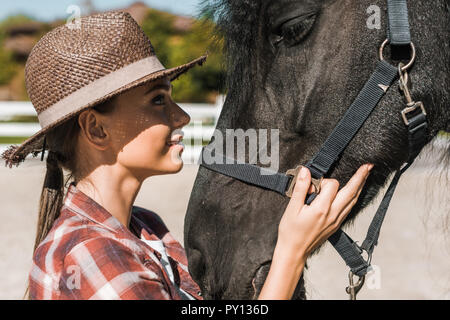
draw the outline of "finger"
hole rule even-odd
[[[359,196],[363,188],[364,187],[361,187],[356,197],[348,204],[347,205],[338,215],[336,219],[336,223],[338,227],[340,226],[351,211],[351,210],[357,202],[359,198]]]
[[[311,175],[309,169],[305,167],[302,167],[299,172],[297,178],[292,195],[290,203],[291,205],[291,203],[302,206],[304,205],[307,193],[311,183]]]
[[[349,183],[341,189],[337,195],[332,205],[330,210],[330,214],[336,216],[333,218],[337,221],[342,221],[356,203],[368,177],[369,172],[368,170],[366,174],[363,172],[363,180],[361,183],[360,177],[356,178],[360,173],[358,171],[363,171],[365,170],[363,165],[357,172],[352,178],[351,180],[354,179],[351,183],[349,179]],[[354,191],[355,186],[358,190]]]
[[[355,204],[356,204],[361,193],[368,176],[366,176],[363,183],[360,186],[356,195],[347,205],[344,209],[338,210],[335,209],[335,205],[336,199],[331,205],[330,212],[330,216],[327,218],[332,222],[330,225],[325,231],[325,233],[329,233],[329,232],[333,233],[337,231],[342,224],[345,219],[351,211]]]
[[[335,179],[324,179],[321,184],[321,190],[320,192],[313,201],[310,206],[311,207],[316,209],[323,213],[328,213],[330,209],[332,203],[335,198],[339,188],[339,182]]]
[[[364,186],[365,185],[362,185],[359,190],[357,195],[346,207],[342,215],[338,217],[338,222],[340,225],[357,202]],[[367,179],[366,177],[366,179],[365,182]]]
[[[337,216],[335,218],[329,217],[330,221],[332,221],[328,228],[326,228],[323,232],[323,234],[330,234],[334,233],[339,229],[343,222],[350,212],[353,207],[356,203],[360,193],[361,193],[362,189],[362,186],[354,200],[351,201],[346,207],[346,208],[338,212]],[[333,208],[333,202],[330,210],[330,214],[335,211]]]
[[[369,174],[369,167],[366,165],[362,165],[357,171],[351,178],[347,183],[338,193],[333,203],[333,211],[337,214],[347,207],[347,206],[357,195],[360,188],[361,190]]]

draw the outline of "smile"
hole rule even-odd
[[[184,144],[180,141],[176,142],[174,142],[166,143],[166,145],[170,146],[181,145],[179,146],[184,146]]]
[[[182,143],[183,137],[183,135],[177,134],[178,135],[174,135],[170,141],[166,142],[166,145],[170,147],[178,145],[184,148],[184,144]]]

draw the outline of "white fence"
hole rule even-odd
[[[212,136],[225,99],[220,95],[215,104],[178,104],[182,109],[190,115],[191,119],[190,124],[182,129],[184,136],[183,141],[198,141],[199,145],[192,145],[186,144],[182,156],[184,160],[189,159],[191,163],[196,163],[201,151],[202,145],[202,141],[209,141]],[[34,134],[41,129],[39,122],[11,122],[16,116],[36,116],[35,110],[30,102],[24,101],[0,101],[0,120],[10,122],[0,122],[0,137],[28,137]],[[7,148],[9,144],[0,144],[0,154]],[[207,123],[207,125],[202,124]]]
[[[190,124],[182,129],[184,135],[185,149],[181,155],[185,163],[197,163],[202,147],[202,141],[209,141],[213,134],[217,121],[222,109],[223,103],[225,98],[221,95],[215,104],[179,104],[181,108],[187,112],[191,118]],[[39,123],[29,122],[1,122],[2,121],[10,121],[17,116],[36,116],[36,112],[30,102],[20,102],[0,101],[0,132],[0,137],[29,137],[41,129]],[[443,150],[448,144],[448,137],[438,136],[433,142],[433,147],[437,150]],[[4,151],[9,144],[0,144],[0,153]]]

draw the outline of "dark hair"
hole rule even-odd
[[[48,155],[46,161],[46,173],[40,199],[38,218],[36,237],[33,252],[35,252],[40,243],[46,238],[55,221],[59,217],[63,202],[65,189],[72,181],[76,183],[80,180],[80,167],[77,161],[77,151],[78,139],[80,128],[77,115],[54,128],[46,134],[45,142],[48,147]],[[103,114],[112,112],[114,109],[113,98],[97,105],[91,108]],[[64,182],[63,168],[69,172]],[[23,298],[28,298],[29,285],[28,285]]]

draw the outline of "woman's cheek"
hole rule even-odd
[[[179,153],[179,146],[170,147],[167,143],[168,139],[169,141],[172,133],[164,127],[154,127],[148,130],[149,135],[145,138],[147,141],[148,146],[149,144],[148,156],[150,168],[151,169],[161,172],[167,172],[167,173],[179,170],[182,163],[178,155]]]
[[[169,133],[163,130],[155,130],[158,128],[149,128],[142,133],[140,137],[142,141],[140,144],[142,148],[146,148],[145,153],[149,155],[149,157],[154,161],[164,156],[164,154],[168,152],[168,147],[166,143]]]
[[[131,168],[133,167],[138,168],[144,168],[148,167],[153,163],[157,162],[160,154],[163,147],[163,143],[162,143],[151,134],[151,129],[141,131],[141,133],[134,137],[130,137],[129,141],[119,151],[119,161],[124,165]]]

